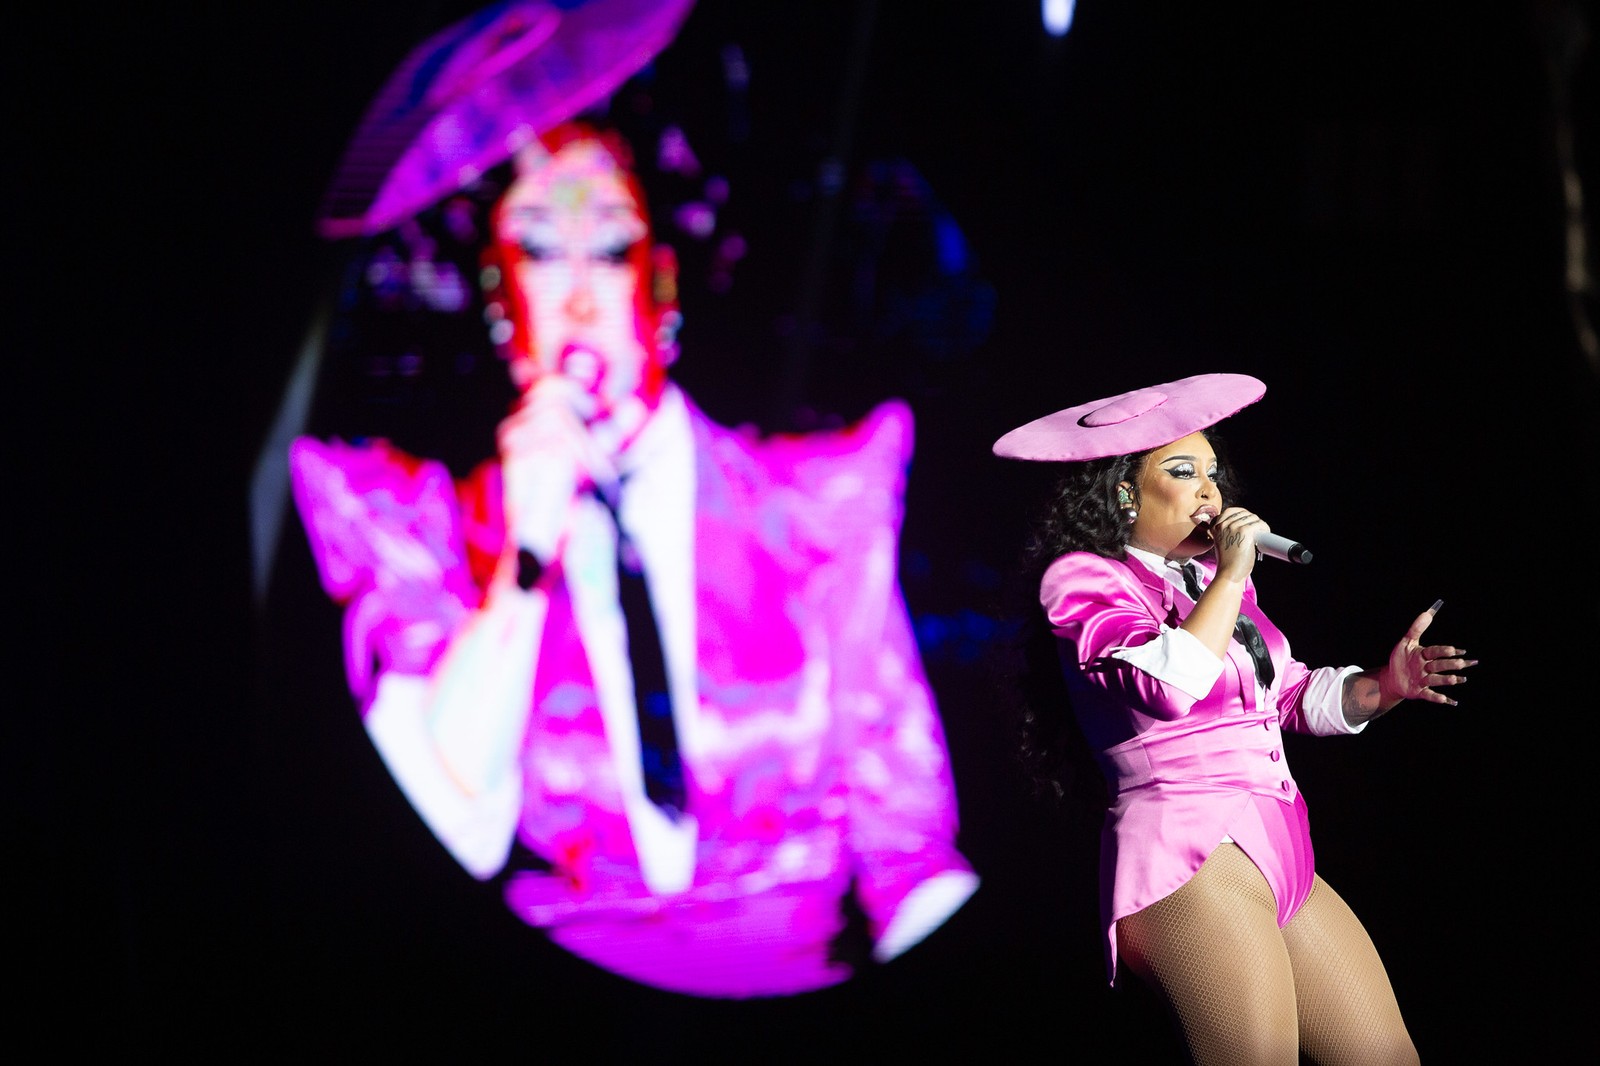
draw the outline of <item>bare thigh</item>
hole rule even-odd
[[[1307,1057],[1322,1066],[1375,1066],[1418,1063],[1418,1056],[1408,1033],[1385,968],[1367,932],[1344,900],[1318,875],[1308,899],[1281,933],[1293,968],[1301,1045]]]
[[[1263,875],[1235,844],[1220,845],[1190,880],[1171,895],[1117,922],[1118,952],[1122,965],[1140,978],[1164,1001],[1179,1027],[1195,1064],[1272,1064],[1298,1066],[1299,1046],[1296,995],[1297,982],[1290,951],[1278,926],[1276,901]]]

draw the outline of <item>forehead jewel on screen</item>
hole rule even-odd
[[[515,149],[512,155],[515,173],[519,176],[529,175],[542,168],[551,159],[551,154],[540,140],[530,135]]]
[[[994,442],[993,453],[1002,458],[1054,462],[1081,461],[1144,452],[1209,427],[1260,399],[1266,386],[1256,378],[1243,374],[1209,373],[1130,391],[1066,408],[1013,429]]]

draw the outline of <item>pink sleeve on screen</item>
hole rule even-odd
[[[354,696],[364,708],[372,697],[377,675],[387,669],[415,675],[429,671],[452,633],[480,597],[467,566],[460,507],[454,483],[442,463],[418,460],[382,441],[358,445],[298,437],[288,452],[294,497],[324,589],[334,601],[345,606],[344,637],[347,680]]]

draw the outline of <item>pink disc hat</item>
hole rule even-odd
[[[347,148],[318,214],[317,227],[322,236],[333,239],[381,233],[467,186],[543,132],[604,101],[673,41],[693,6],[693,0],[500,0],[443,29],[411,51],[377,94]]]
[[[994,442],[993,453],[1001,458],[1056,462],[1081,461],[1144,452],[1213,425],[1260,399],[1267,387],[1249,374],[1207,373],[1134,390],[1060,410],[1013,429]]]

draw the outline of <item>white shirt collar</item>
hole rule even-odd
[[[1185,588],[1183,577],[1183,566],[1181,562],[1168,560],[1163,556],[1150,551],[1129,545],[1126,549],[1128,553],[1155,573],[1162,575],[1166,580],[1180,588]]]
[[[656,408],[631,442],[616,458],[617,469],[624,478],[630,479],[663,461],[670,462],[692,454],[692,436],[685,396],[676,385],[668,383]]]

